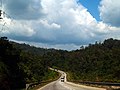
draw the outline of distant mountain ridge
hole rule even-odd
[[[18,48],[26,52],[32,52],[33,54],[37,54],[42,55],[46,53],[51,52],[58,51],[54,49],[48,49],[42,48],[38,47],[40,48],[33,46],[28,45],[30,44],[24,44],[26,43],[21,44],[14,42],[9,42],[12,44],[17,48]]]

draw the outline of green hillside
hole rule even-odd
[[[86,47],[82,46],[79,50],[70,51],[60,50],[50,49],[36,48],[36,47],[24,44],[19,44],[14,42],[10,42],[6,37],[2,37],[1,39],[0,37],[0,87],[1,85],[0,90],[9,90],[13,89],[24,88],[26,83],[28,83],[41,82],[41,81],[54,79],[57,75],[57,74],[52,72],[47,68],[50,67],[54,67],[67,72],[69,76],[69,80],[74,81],[87,81],[116,82],[120,82],[120,40],[110,39],[105,40],[103,43],[96,42],[95,44],[90,44]]]
[[[38,82],[39,83],[46,80],[51,80],[58,76],[58,73],[54,73],[54,72],[49,70],[48,67],[47,62],[46,64],[43,58],[45,58],[44,57],[40,55],[36,55],[32,52],[34,52],[34,48],[32,47],[30,48],[33,48],[33,51],[28,51],[29,47],[25,49],[23,48],[18,48],[17,43],[15,44],[11,43],[6,37],[2,37],[1,39],[0,37],[0,90],[14,90],[22,88],[25,88],[26,84],[29,83],[34,83]],[[21,47],[26,47],[26,45],[21,45]]]
[[[120,40],[115,40],[111,38],[111,39],[106,40],[102,43],[97,43],[97,42],[94,44],[89,44],[89,46],[85,47],[81,47],[81,49],[80,50],[70,51],[72,52],[61,51],[54,53],[49,53],[49,56],[48,55],[45,57],[49,57],[49,61],[50,63],[51,61],[51,66],[57,66],[58,68],[63,70],[69,73],[70,77],[70,80],[75,81],[73,80],[82,81],[94,81],[111,82],[120,82]]]

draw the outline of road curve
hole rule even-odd
[[[66,77],[66,73],[62,71],[58,70],[59,73],[61,73],[61,77],[57,80],[46,85],[36,90],[106,90],[102,88],[89,87],[89,86],[80,85],[69,82],[67,82]],[[64,77],[64,82],[61,82],[61,78]]]

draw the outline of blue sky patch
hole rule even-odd
[[[88,10],[94,18],[96,18],[97,21],[100,21],[99,11],[98,7],[101,0],[79,0],[79,1],[84,7],[88,9]]]

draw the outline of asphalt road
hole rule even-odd
[[[66,73],[62,71],[58,70],[59,73],[61,73],[61,77],[56,81],[50,83],[46,85],[41,88],[37,89],[38,90],[104,90],[106,89],[100,88],[90,87],[88,86],[80,85],[69,82],[67,82],[66,77]],[[64,76],[64,82],[61,82],[61,78],[63,78]]]

